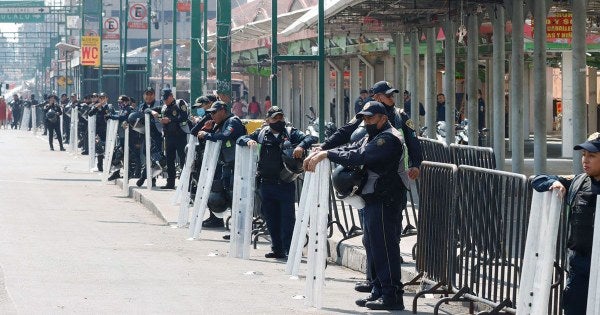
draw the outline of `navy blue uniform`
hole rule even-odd
[[[594,225],[594,220],[597,196],[600,192],[600,182],[584,174],[573,177],[568,177],[545,175],[539,175],[535,177],[532,183],[533,188],[538,191],[548,191],[554,181],[559,181],[567,190],[566,202],[568,214],[569,233],[567,241],[569,272],[562,298],[562,305],[565,315],[585,314],[587,303]]]
[[[56,113],[56,117],[50,120],[45,116],[45,123],[47,127],[48,131],[48,137],[50,149],[54,151],[53,145],[54,133],[56,133],[61,150],[64,150],[63,145],[62,138],[60,132],[60,120],[59,118],[62,114],[62,110],[59,105],[55,104],[51,105],[46,105],[43,112],[47,113],[52,110]]]
[[[402,159],[403,147],[402,140],[390,130],[392,127],[388,122],[383,130],[372,138],[364,137],[359,141],[345,147],[329,150],[327,156],[332,162],[347,166],[358,166],[363,165],[367,173],[367,180],[360,194],[365,201],[363,231],[364,229],[363,239],[367,253],[367,259],[373,266],[372,284],[373,283],[372,295],[377,298],[382,297],[386,303],[401,303],[402,285],[400,275],[400,255],[398,231],[401,227],[397,223],[401,214],[401,209],[398,204],[404,199],[399,197],[398,191],[403,185],[397,171]]]
[[[257,171],[260,178],[261,211],[265,218],[272,242],[272,252],[278,256],[283,257],[288,254],[292,238],[295,221],[295,181],[287,182],[281,179],[280,175],[283,169],[282,148],[287,141],[293,147],[299,146],[308,150],[314,142],[314,138],[306,135],[297,129],[291,128],[288,136],[288,130],[275,135],[269,127],[264,127],[265,131],[261,128],[246,136],[241,137],[237,142],[240,146],[246,146],[249,140],[253,140],[261,143]]]
[[[163,147],[163,143],[162,128],[159,122],[150,114],[150,148],[151,162],[152,164],[159,163],[164,160]],[[161,112],[162,107],[156,100],[149,104],[142,102],[138,109],[141,112],[145,112],[146,110],[150,110],[158,112]],[[145,137],[140,144],[140,159],[143,165],[145,160],[141,156],[145,155]],[[146,179],[146,167],[145,165],[141,173],[141,179]]]
[[[205,140],[215,142],[221,140],[221,150],[219,158],[219,162],[221,166],[220,172],[215,172],[215,178],[221,178],[225,190],[230,194],[233,192],[233,174],[236,142],[238,138],[246,134],[246,129],[239,118],[231,113],[226,119],[219,124],[215,125],[211,131],[205,135]]]
[[[183,166],[185,163],[185,147],[187,144],[187,133],[189,133],[189,128],[187,124],[188,118],[187,106],[184,102],[180,103],[180,100],[175,100],[170,104],[163,105],[161,112],[163,118],[169,118],[170,122],[163,125],[163,132],[166,144],[166,158],[168,178],[167,181],[167,186],[173,186],[175,181],[176,172],[175,165],[175,160],[178,155],[179,157],[179,165]]]

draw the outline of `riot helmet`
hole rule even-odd
[[[141,134],[145,134],[145,118],[143,113],[138,111],[131,113],[128,118],[128,123],[131,128],[135,131]]]
[[[339,165],[333,171],[331,176],[332,182],[336,195],[337,199],[343,199],[347,197],[355,195],[362,187],[362,185],[364,174],[363,170],[359,168],[352,168]]]
[[[52,123],[56,123],[58,120],[58,115],[56,111],[52,109],[50,109],[45,115],[47,120]]]

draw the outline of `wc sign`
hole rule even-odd
[[[103,34],[102,38],[105,39],[120,39],[119,26],[120,26],[119,19],[114,17],[110,17],[108,18],[104,18],[103,21]]]

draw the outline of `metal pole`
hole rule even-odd
[[[208,25],[207,27],[208,19],[207,11],[208,9],[208,0],[204,0],[203,23],[203,65],[202,67],[203,71],[203,75],[202,82],[203,82],[202,89],[203,93],[207,93],[206,89],[208,68],[208,45],[207,47],[208,31],[207,33]]]
[[[146,66],[146,86],[150,86],[151,84],[150,79],[152,71],[150,44],[151,46],[151,11],[152,13],[151,6],[151,0],[147,0],[147,33]],[[129,8],[126,9],[129,10]]]
[[[176,89],[176,83],[177,65],[177,0],[173,0],[172,27],[172,83],[171,85],[173,89]],[[176,99],[176,95],[175,96]]]
[[[478,74],[478,47],[479,31],[478,18],[475,13],[471,13],[468,17],[467,23],[469,38],[467,45],[467,58],[466,62],[467,76],[467,94],[468,96],[467,109],[469,124],[468,131],[469,145],[475,146],[478,145],[479,132],[478,113],[478,100],[477,93],[479,77]]]
[[[103,0],[99,0],[99,26],[100,52],[99,50],[100,58],[100,65],[98,69],[98,91],[96,92],[102,92],[103,86],[103,47],[102,49],[103,42],[103,38],[102,40],[103,34]]]
[[[546,7],[546,1],[534,1],[534,19],[538,25],[542,25],[542,27],[534,27],[534,48],[533,57],[535,82],[533,94],[534,112],[534,174],[542,174],[546,172],[547,164],[546,116],[547,108],[546,99],[547,94],[546,79],[546,42],[547,34],[544,21],[546,21],[547,16]]]
[[[191,17],[191,38],[190,45],[191,43],[190,52],[191,56],[190,83],[190,101],[194,102],[196,98],[202,95],[202,52],[200,45],[200,40],[202,32],[202,24],[201,16],[203,9],[201,0],[192,0]]]
[[[119,40],[120,42],[119,49],[119,93],[120,95],[124,94],[125,86],[124,71],[123,66],[124,68],[123,38],[124,38],[123,13],[124,13],[123,6],[123,0],[119,0],[119,21],[121,24],[119,28],[119,34],[120,32]]]
[[[411,56],[410,75],[409,79],[410,83],[411,111],[411,119],[413,122],[415,131],[420,129],[419,112],[419,85],[420,81],[419,74],[419,64],[420,66],[419,57],[419,30],[413,30],[410,34],[411,52]]]
[[[393,37],[395,48],[396,46],[396,56],[394,74],[394,86],[401,91],[405,90],[404,89],[404,67],[403,63],[404,59],[404,33],[396,33]],[[399,104],[401,100],[400,97],[400,92],[395,97],[395,103]]]
[[[455,134],[454,126],[455,120],[455,103],[456,99],[455,92],[455,55],[456,43],[453,34],[455,34],[455,24],[448,15],[447,18],[446,28],[444,29],[444,33],[447,34],[445,41],[445,77],[446,89],[445,93],[446,99],[445,109],[446,131],[446,144],[449,145],[454,142]]]
[[[425,97],[427,116],[426,114],[427,119],[426,123],[427,129],[427,136],[430,138],[436,138],[436,90],[437,92],[436,85],[436,54],[435,50],[436,32],[436,27],[426,29],[427,43],[427,50],[425,62],[426,70],[425,83],[426,87],[425,92]]]
[[[126,89],[127,85],[125,83],[127,80],[128,63],[127,63],[128,41],[128,16],[129,0],[126,0],[125,7],[126,5],[125,13],[123,14],[125,17],[125,23],[122,23],[121,27],[123,30],[124,35],[123,44],[123,78],[124,84],[123,85],[122,94],[126,94],[127,90]],[[123,19],[120,20],[123,21]]]
[[[161,29],[161,83],[160,90],[164,89],[164,76],[165,56],[165,51],[164,38],[165,20],[164,1],[161,1],[161,21],[160,25]]]
[[[587,18],[586,9],[586,5],[587,1],[572,1],[573,5],[572,32],[573,62],[572,70],[573,96],[573,143],[577,144],[585,141],[587,132],[587,122],[586,115],[587,114],[586,101],[586,29],[585,31]],[[573,174],[578,174],[583,172],[581,160],[581,151],[574,151],[573,156]]]
[[[216,53],[217,57],[217,93],[223,102],[229,103],[231,98],[231,40],[230,36],[231,26],[231,1],[222,0],[218,0],[217,5],[217,49]]]
[[[271,82],[271,98],[272,106],[278,106],[277,83],[277,67],[277,62],[276,57],[278,53],[277,45],[278,45],[277,35],[278,25],[278,20],[277,9],[278,11],[277,1],[271,1],[272,3],[271,16],[272,20],[271,25],[272,38],[271,43],[271,74],[270,78]]]
[[[493,147],[496,159],[496,165],[498,170],[504,170],[505,160],[505,105],[504,86],[505,64],[505,25],[504,8],[500,5],[494,5],[492,15],[493,35],[493,115],[494,143]]]
[[[325,105],[325,88],[326,84],[325,65],[324,34],[324,0],[319,0],[318,5],[318,14],[319,12],[318,21],[318,62],[319,68],[318,72],[319,82],[319,140],[321,143],[324,139],[324,133]]]
[[[510,123],[511,132],[510,136],[511,140],[511,146],[512,156],[511,160],[512,172],[517,173],[524,173],[524,143],[523,139],[524,119],[523,110],[524,104],[523,100],[524,78],[524,41],[523,37],[524,19],[524,10],[522,2],[515,2],[512,9],[512,25],[513,29],[512,34],[511,75],[511,92],[510,96],[511,124]]]

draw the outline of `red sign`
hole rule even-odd
[[[189,0],[179,0],[177,3],[177,11],[180,12],[191,12],[191,1]]]
[[[128,28],[133,29],[147,29],[148,27],[146,19],[147,15],[147,10],[144,4],[140,3],[135,3],[130,5],[129,13],[130,21],[128,21]]]
[[[571,12],[556,12],[553,16],[549,16],[546,21],[547,37],[548,40],[559,39],[572,40],[572,20],[573,20]]]
[[[119,22],[118,18],[114,18],[113,17],[109,18],[105,18],[103,24],[103,39],[118,39],[120,38],[119,29]]]

